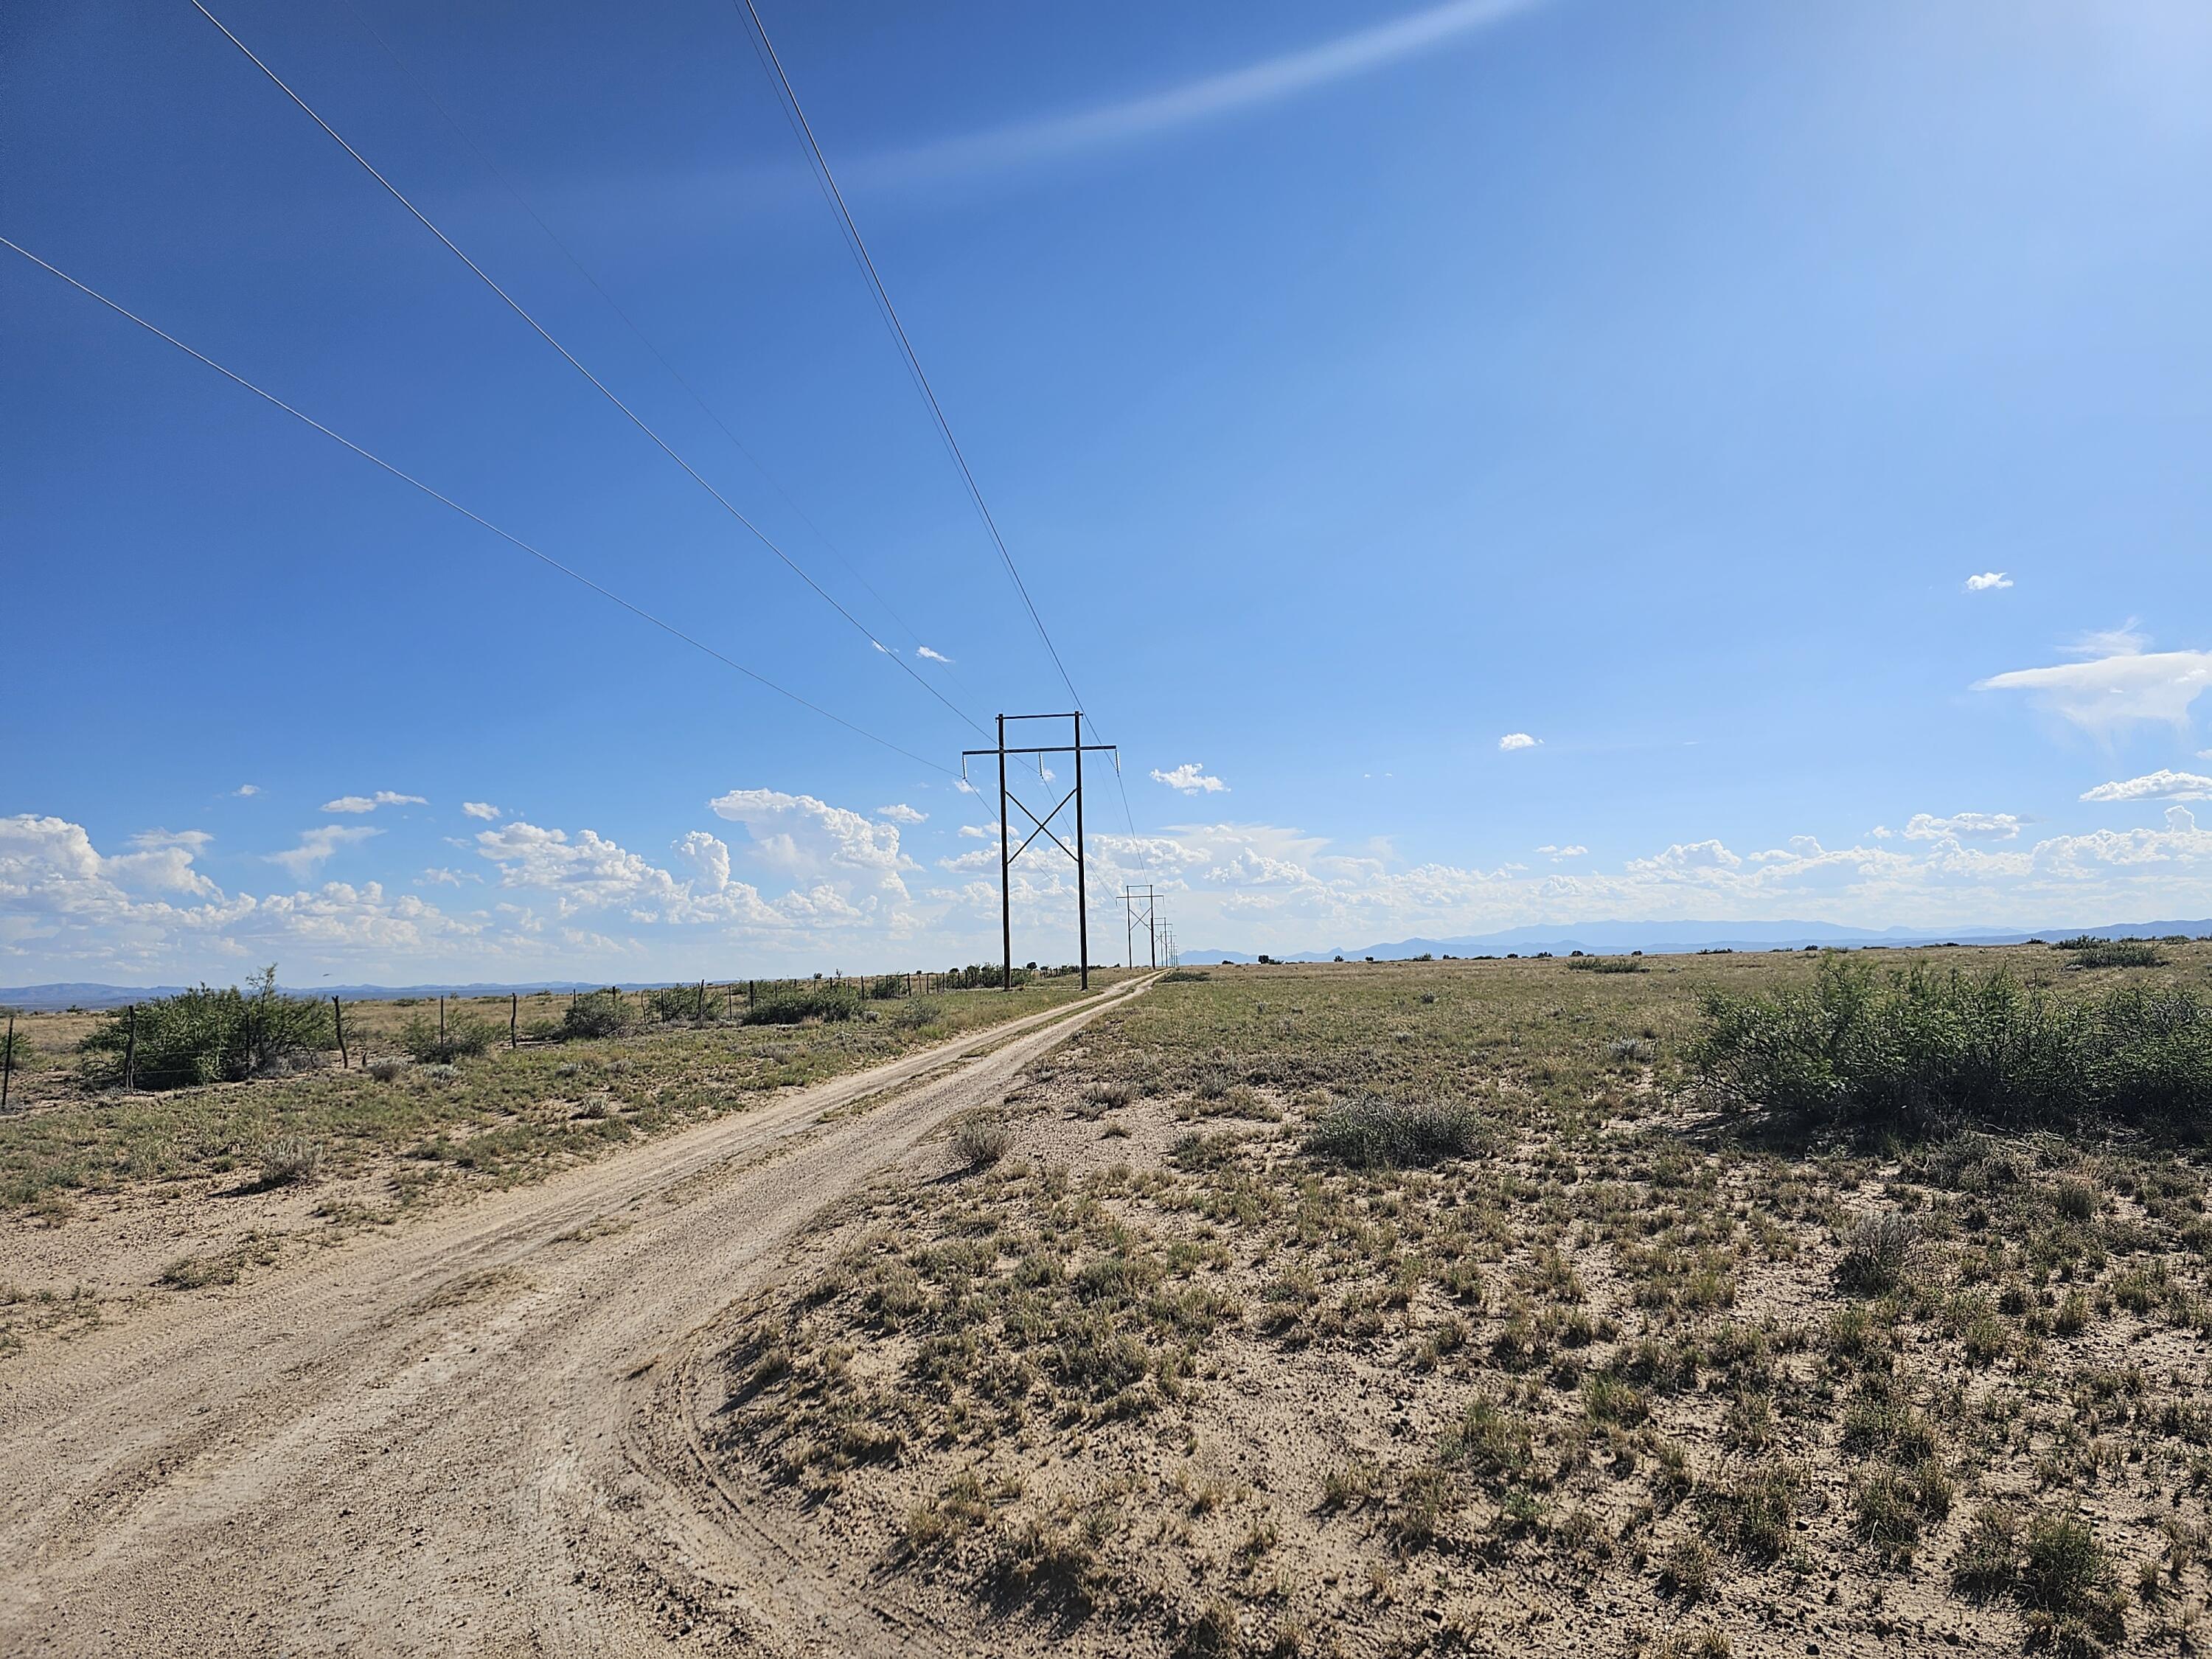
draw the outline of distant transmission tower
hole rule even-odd
[[[1000,828],[1002,931],[1006,989],[1013,988],[1010,873],[1012,863],[1041,835],[1051,840],[1075,865],[1078,888],[1079,968],[1082,988],[1088,990],[1088,953],[1083,793],[1083,754],[1104,750],[1118,754],[1116,745],[1082,742],[1082,714],[1079,711],[1069,714],[997,715],[997,746],[963,751],[963,780],[968,758],[994,755],[997,760]],[[1011,755],[1036,757],[1042,770],[1042,757],[1063,754],[1073,756],[1073,786],[1062,800],[1041,817],[1009,790],[1006,760]],[[1069,745],[1007,746],[1006,722],[1064,719],[1073,721],[1073,742]],[[1011,847],[1009,806],[1018,807],[1034,826],[1018,848]],[[1072,850],[1049,826],[1072,802],[1074,808],[1074,845]]]
[[[1156,891],[1150,884],[1140,889],[1126,884],[1121,896],[1125,905],[1125,936],[1127,966],[1134,968],[1133,938],[1135,927],[1142,925],[1147,932],[1149,957],[1152,967],[1158,967],[1158,942]]]

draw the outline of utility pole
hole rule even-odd
[[[1146,927],[1151,964],[1156,969],[1159,964],[1157,894],[1151,884],[1142,888],[1125,884],[1122,894],[1125,905],[1125,933],[1128,947],[1128,965],[1133,969],[1133,927],[1140,920]]]
[[[1082,754],[1089,751],[1116,751],[1116,745],[1083,743],[1082,713],[997,717],[998,740],[995,748],[963,751],[963,778],[965,781],[965,762],[972,757],[995,756],[998,762],[1000,828],[1002,946],[1006,990],[1013,988],[1011,921],[1011,866],[1041,835],[1045,836],[1069,857],[1076,867],[1079,901],[1079,953],[1082,989],[1088,990],[1087,894],[1084,836]],[[1042,817],[1009,789],[1006,763],[1010,754],[1037,757],[1041,772],[1044,755],[1071,754],[1074,757],[1073,787]],[[1008,720],[1072,720],[1073,744],[1007,746],[1006,728]],[[1034,827],[1018,848],[1011,845],[1010,807],[1020,809]],[[1072,849],[1049,826],[1072,802],[1074,809],[1074,845]]]

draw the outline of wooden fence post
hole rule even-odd
[[[332,999],[337,1037],[341,1054],[341,1070],[349,1069],[349,1061],[343,1029],[342,1007],[339,997],[334,994]]]
[[[137,1004],[129,1006],[125,1066],[125,1087],[126,1091],[135,1091],[135,1045],[137,1015]]]
[[[441,1054],[444,1053],[446,1043],[447,1029],[446,1009],[446,997],[441,994],[439,998],[439,1036]]]
[[[510,1049],[514,1049],[518,1045],[519,1006],[519,994],[511,992],[510,1036]]]
[[[11,1012],[8,1018],[4,1047],[0,1047],[0,1111],[5,1111],[12,1070],[13,1044],[15,1018]]]

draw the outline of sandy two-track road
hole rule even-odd
[[[947,1161],[923,1140],[960,1109],[998,1101],[1023,1066],[1139,983],[811,1090],[220,1292],[197,1293],[20,1359],[0,1375],[0,1653],[20,1654],[936,1652],[957,1644],[811,1571],[804,1547],[701,1455],[695,1381],[705,1323],[772,1270],[782,1249],[822,1207],[906,1159]]]

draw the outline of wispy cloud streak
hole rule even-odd
[[[1007,125],[867,157],[853,168],[858,180],[875,186],[920,183],[996,171],[1115,148],[1273,103],[1419,55],[1462,36],[1485,30],[1542,3],[1544,0],[1451,0],[1396,21],[1167,89],[1060,115]]]

